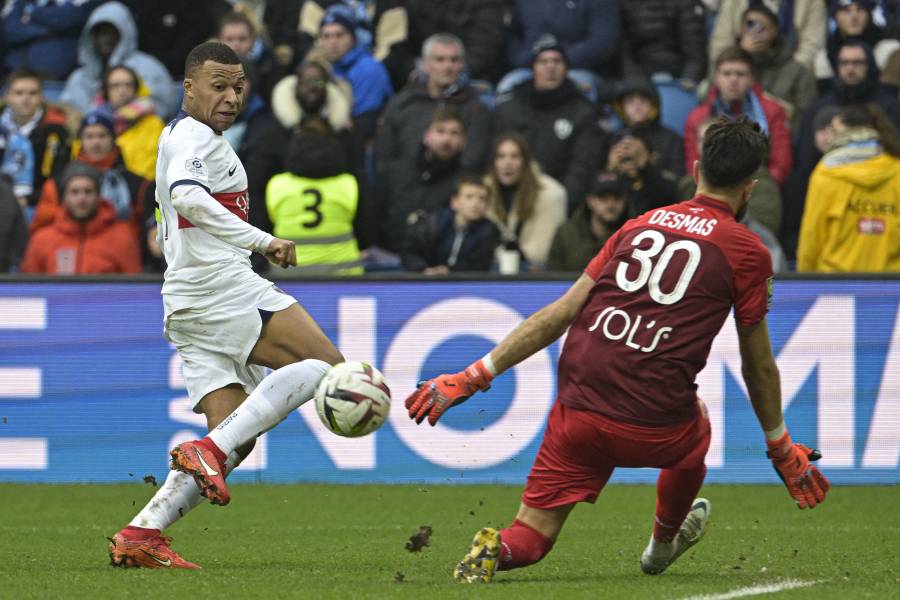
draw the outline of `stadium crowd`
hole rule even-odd
[[[247,167],[251,223],[282,238],[296,240],[298,265],[279,275],[354,275],[369,271],[406,270],[432,274],[473,271],[579,271],[629,217],[694,195],[693,170],[706,127],[718,115],[757,121],[772,143],[744,222],[769,246],[776,271],[849,272],[900,272],[900,1],[888,0],[231,0],[178,1],[6,0],[3,5],[0,49],[5,80],[0,125],[0,272],[67,274],[161,272],[165,267],[157,240],[154,188],[157,137],[179,108],[185,56],[195,44],[215,37],[232,47],[242,59],[247,77],[243,113],[224,135]],[[269,268],[262,256],[254,256],[257,270]]]

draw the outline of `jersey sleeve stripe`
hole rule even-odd
[[[207,193],[211,195],[211,191],[209,187],[197,181],[188,179],[183,179],[173,182],[169,187],[169,193],[171,194],[175,187],[182,185],[195,185],[200,187],[206,191]]]

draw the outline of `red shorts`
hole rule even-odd
[[[595,412],[580,410],[565,406],[557,401],[551,410],[543,440],[528,478],[522,500],[530,508],[549,509],[584,501],[593,503],[610,477],[615,467],[646,467],[670,469],[692,469],[703,465],[710,442],[710,426],[704,405],[698,401],[697,418],[674,426],[656,427],[640,426],[616,421]]]

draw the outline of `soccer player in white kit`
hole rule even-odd
[[[171,451],[173,469],[158,492],[130,524],[110,538],[109,553],[113,566],[163,568],[201,568],[174,553],[162,531],[201,502],[203,495],[214,504],[225,505],[231,500],[224,476],[251,452],[256,437],[284,420],[291,412],[310,399],[322,375],[343,357],[304,309],[291,297],[252,271],[249,259],[252,250],[264,254],[270,261],[284,267],[295,263],[294,242],[274,237],[248,224],[249,202],[246,173],[238,157],[221,134],[233,124],[243,105],[244,74],[239,58],[227,45],[208,41],[195,47],[186,58],[183,109],[160,135],[156,177],[157,199],[162,216],[157,235],[168,265],[162,287],[165,335],[176,347],[182,359],[184,380],[196,412],[205,414],[210,434],[203,439],[181,444]],[[264,366],[274,370],[264,378]]]

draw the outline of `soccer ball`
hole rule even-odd
[[[348,361],[334,366],[327,372],[318,385],[315,394],[315,403],[318,416],[325,426],[335,434],[346,437],[359,437],[372,433],[382,425],[389,415],[391,400],[390,391],[381,372],[367,363],[358,361]]]

